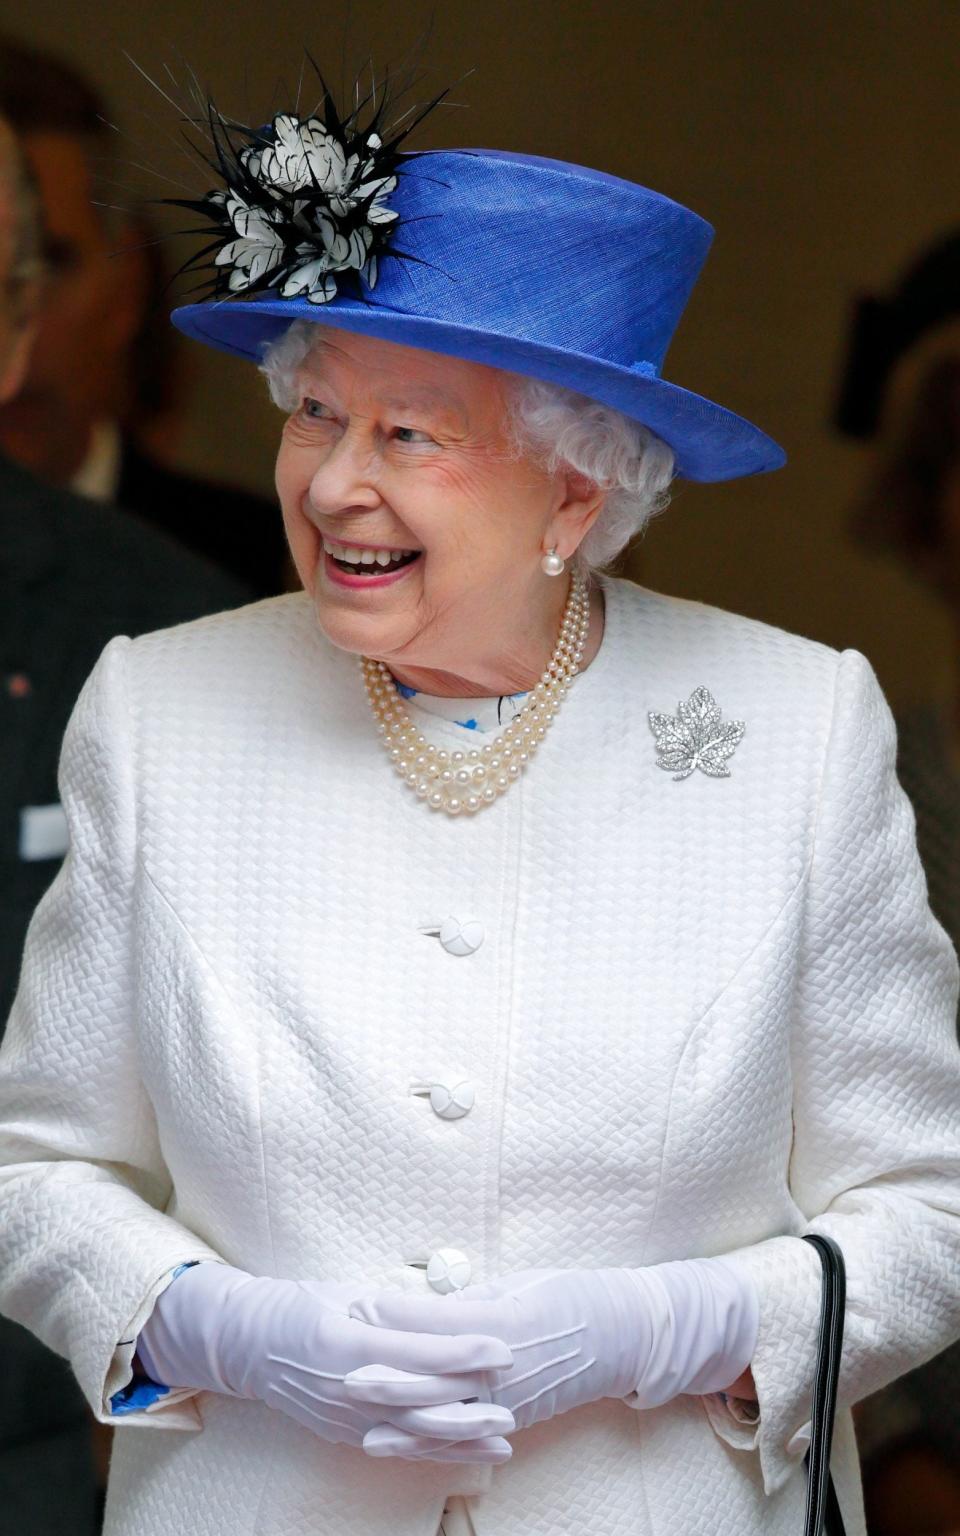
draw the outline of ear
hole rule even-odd
[[[559,485],[560,502],[555,508],[545,534],[548,548],[555,548],[562,559],[569,560],[577,549],[603,509],[608,492],[586,477],[572,471],[560,476]]]
[[[0,406],[15,398],[23,383],[26,373],[35,332],[35,324],[31,321],[19,326],[10,338],[9,345],[0,361]]]

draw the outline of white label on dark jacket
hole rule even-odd
[[[44,806],[26,806],[21,809],[19,850],[21,861],[36,861],[64,857],[68,847],[68,826],[64,810],[60,802]]]

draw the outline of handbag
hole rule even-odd
[[[830,1471],[830,1460],[843,1336],[846,1292],[844,1259],[840,1247],[833,1239],[819,1234],[808,1234],[802,1238],[817,1250],[822,1266],[822,1285],[819,1336],[812,1397],[810,1445],[805,1460],[808,1483],[803,1536],[845,1536],[843,1519]]]

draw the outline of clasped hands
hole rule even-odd
[[[734,1260],[685,1260],[641,1269],[525,1270],[443,1297],[346,1284],[257,1278],[226,1264],[203,1262],[183,1271],[161,1294],[138,1340],[138,1355],[151,1378],[170,1386],[191,1386],[264,1401],[328,1441],[361,1447],[371,1456],[465,1463],[500,1463],[513,1454],[507,1434],[604,1397],[626,1398],[638,1407],[655,1407],[681,1392],[718,1391],[738,1378],[749,1363],[756,1337],[757,1299],[751,1278]]]

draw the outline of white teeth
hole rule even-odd
[[[367,566],[375,564],[383,567],[403,557],[418,553],[420,551],[392,549],[361,549],[355,546],[344,545],[325,536],[321,536],[322,547],[326,553],[337,559],[351,564]]]

